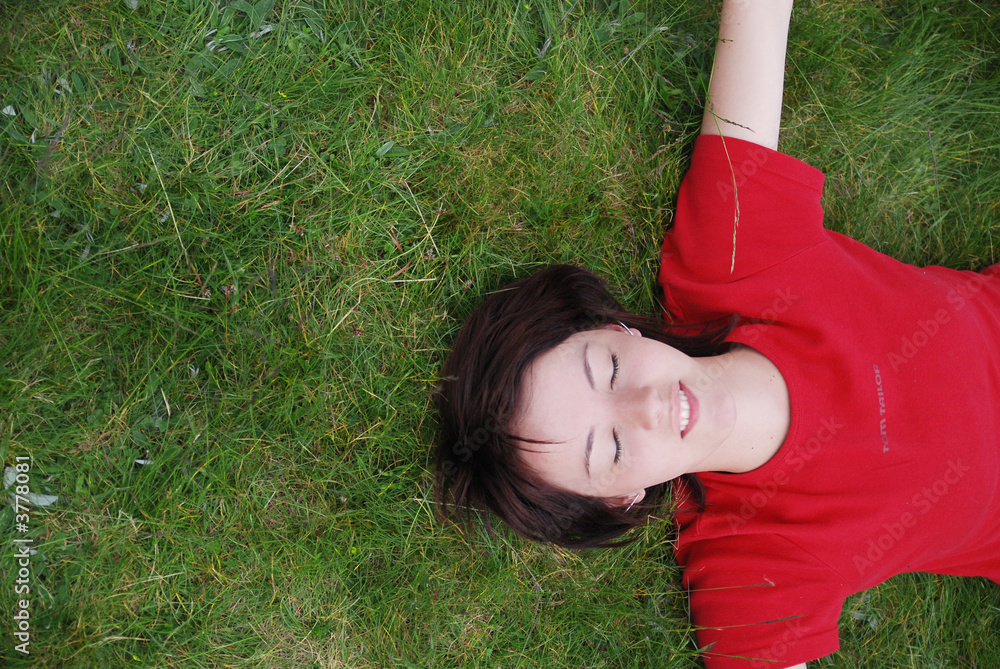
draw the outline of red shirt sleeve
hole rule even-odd
[[[689,543],[678,551],[679,560],[696,567],[685,570],[684,583],[689,592],[691,610],[706,669],[744,669],[760,667],[783,667],[814,660],[834,652],[839,648],[838,621],[846,593],[831,594],[830,582],[838,579],[825,564],[787,539],[772,535],[762,542],[751,536],[736,536]],[[817,591],[826,594],[817,602]],[[752,569],[740,568],[752,564]]]
[[[746,141],[704,134],[697,141],[690,168],[679,190],[675,223],[663,242],[660,281],[665,290],[668,310],[678,319],[689,322],[705,321],[725,314],[706,312],[683,299],[685,283],[728,285],[759,272],[825,240],[820,201],[824,179],[822,172],[792,157]],[[778,178],[763,178],[766,173]]]

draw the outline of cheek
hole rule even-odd
[[[588,494],[600,497],[613,497],[628,494],[634,491],[636,485],[642,478],[642,473],[647,470],[648,460],[640,453],[630,454],[629,449],[623,449],[621,460],[617,465],[604,469],[599,473],[595,472],[588,482],[589,490]]]
[[[632,448],[627,458],[623,457],[623,468],[620,476],[622,484],[627,482],[627,487],[633,488],[637,486],[646,487],[666,482],[684,473],[682,464],[672,457],[666,444],[652,438]]]
[[[606,494],[609,489],[613,489],[616,483],[621,477],[621,472],[609,469],[605,469],[599,473],[595,473],[588,482],[589,486],[593,490],[593,494],[601,495]]]

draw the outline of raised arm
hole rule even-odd
[[[773,149],[777,149],[781,112],[787,35],[793,0],[723,0],[720,34],[701,133],[744,139]]]

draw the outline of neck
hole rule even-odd
[[[731,393],[735,403],[737,419],[733,431],[705,464],[704,471],[718,471],[732,473],[742,473],[754,470],[769,461],[780,449],[790,429],[790,404],[787,386],[777,367],[756,350],[738,344],[727,353],[707,360],[709,366],[714,366]]]

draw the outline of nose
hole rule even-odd
[[[642,429],[651,430],[657,426],[666,408],[656,388],[652,386],[644,386],[635,389],[624,398],[627,404],[626,411],[633,425]]]

